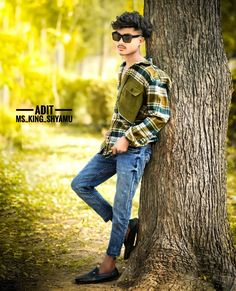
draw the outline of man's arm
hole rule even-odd
[[[170,87],[171,82],[169,78],[163,78],[163,80],[152,80],[148,85],[146,89],[147,95],[147,110],[148,116],[139,124],[131,127],[126,131],[125,136],[129,141],[136,146],[142,146],[148,143],[151,138],[156,137],[159,132],[164,126],[170,118],[170,111],[168,94]]]

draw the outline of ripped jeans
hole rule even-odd
[[[136,191],[138,184],[143,174],[145,166],[150,159],[152,151],[151,145],[149,144],[142,147],[129,147],[127,152],[106,157],[99,153],[96,154],[72,181],[71,186],[78,196],[83,200],[99,214],[105,222],[112,220],[112,226],[109,243],[106,254],[114,257],[119,256],[121,251],[131,214],[132,200]],[[95,188],[97,186],[113,176],[113,175],[117,173],[116,191],[114,199],[113,207],[107,202]]]

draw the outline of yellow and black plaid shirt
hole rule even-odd
[[[112,152],[111,148],[121,136],[125,136],[129,141],[130,146],[135,147],[139,147],[159,140],[158,136],[161,129],[167,122],[170,117],[169,97],[168,96],[171,85],[171,81],[168,75],[150,62],[149,60],[139,62],[135,63],[127,70],[122,79],[121,78],[123,70],[125,66],[125,62],[121,64],[118,76],[119,81],[118,88],[118,95],[117,100],[119,99],[120,89],[124,90],[128,80],[130,88],[130,82],[132,88],[132,80],[134,80],[134,87],[137,80],[144,88],[144,94],[143,103],[134,122],[130,122],[121,115],[118,110],[117,102],[115,106],[110,127],[107,133],[104,141],[101,146],[101,153],[104,155],[110,155]]]

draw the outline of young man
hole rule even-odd
[[[171,81],[167,74],[159,69],[140,54],[140,46],[151,34],[152,28],[149,22],[137,12],[125,12],[112,23],[112,37],[116,44],[117,52],[125,59],[120,68],[119,77],[118,94],[110,128],[100,150],[77,176],[72,180],[72,189],[106,221],[112,220],[112,228],[109,242],[104,259],[100,266],[95,268],[89,273],[79,276],[74,280],[79,284],[101,282],[113,280],[120,275],[115,265],[116,257],[120,255],[122,245],[125,244],[125,259],[127,259],[134,247],[134,242],[138,227],[138,219],[129,219],[131,214],[132,200],[139,182],[143,174],[145,166],[150,160],[152,149],[150,145],[158,140],[158,133],[167,122],[170,116],[168,93]],[[113,207],[102,197],[95,187],[107,180],[117,173],[117,181]]]

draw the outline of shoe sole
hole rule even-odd
[[[120,275],[119,274],[113,277],[107,278],[103,278],[95,280],[81,281],[77,281],[75,278],[75,283],[78,284],[94,284],[99,283],[112,281],[117,279]]]

